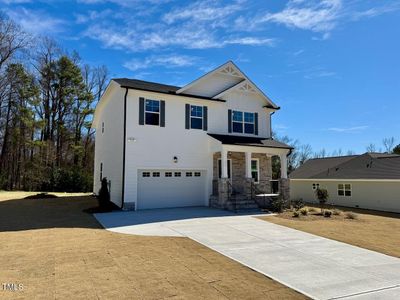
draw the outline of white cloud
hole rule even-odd
[[[326,129],[329,131],[337,132],[342,133],[354,133],[358,132],[363,131],[369,128],[369,126],[356,126],[354,127],[333,127]]]
[[[8,16],[16,22],[25,30],[32,33],[37,34],[44,34],[55,33],[64,31],[64,26],[66,22],[63,20],[53,17],[42,11],[32,10],[21,7],[16,8],[18,9],[11,9],[4,11]]]
[[[179,55],[174,54],[170,55],[152,56],[143,59],[145,60],[135,59],[131,60],[125,63],[123,66],[132,71],[136,71],[142,69],[147,69],[153,67],[157,67],[162,66],[166,68],[188,67],[194,65],[198,60],[198,58],[184,55]]]

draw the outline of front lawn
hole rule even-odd
[[[306,297],[281,284],[187,238],[151,237],[118,234],[104,230],[92,216],[81,211],[95,205],[95,199],[87,196],[46,199],[17,199],[0,201],[0,283],[22,284],[23,290],[11,292],[0,289],[0,299],[163,299],[167,298],[182,299],[305,299]]]
[[[329,218],[320,215],[320,209],[314,206],[315,212],[309,212],[306,217],[300,213],[299,217],[293,217],[293,211],[286,211],[275,216],[259,217],[263,220],[324,237],[343,242],[396,257],[400,257],[400,214],[374,211],[351,208],[337,207],[343,213],[340,215],[333,215]],[[356,219],[349,219],[345,214],[350,211],[356,213]]]

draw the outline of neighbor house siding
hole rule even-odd
[[[400,181],[365,181],[343,180],[335,181],[317,180],[309,181],[311,180],[290,179],[290,187],[291,199],[301,198],[307,202],[317,202],[312,187],[312,183],[319,183],[321,188],[328,189],[329,197],[328,203],[344,206],[355,207],[385,211],[400,212]],[[337,196],[337,185],[340,183],[350,183],[352,187],[352,196],[349,197]]]
[[[94,193],[97,194],[101,186],[100,177],[100,163],[103,163],[103,177],[107,177],[108,180],[111,181],[111,187],[110,196],[112,201],[119,206],[122,204],[122,181],[123,127],[123,114],[124,94],[125,90],[120,88],[116,88],[109,91],[106,96],[111,98],[105,103],[99,118],[96,129],[95,159],[94,170]],[[104,133],[102,133],[102,124],[104,121]],[[103,101],[107,99],[102,99]]]

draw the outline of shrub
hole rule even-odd
[[[322,214],[323,212],[323,206],[327,201],[329,197],[328,191],[326,189],[322,189],[318,188],[317,190],[316,188],[315,194],[319,202],[321,209]]]
[[[102,208],[108,208],[110,205],[110,195],[108,189],[108,184],[107,179],[108,178],[104,177],[101,182],[101,188],[100,188],[98,197],[99,205]]]
[[[307,211],[311,212],[315,212],[317,210],[313,207],[311,207],[307,209],[309,210]]]
[[[299,210],[304,207],[304,203],[302,198],[300,198],[298,199],[292,200],[292,204],[295,209],[298,210]]]
[[[305,216],[308,215],[308,209],[306,208],[302,208],[300,211],[301,214]]]
[[[286,206],[286,202],[281,196],[276,198],[272,200],[271,199],[270,206],[271,204],[271,209],[273,212],[277,212],[279,213],[283,212],[283,211]]]
[[[332,214],[335,215],[339,215],[337,216],[342,215],[342,211],[338,209],[333,209]]]
[[[299,211],[294,211],[293,213],[293,217],[294,217],[298,218],[300,215]]]
[[[347,212],[345,213],[346,217],[346,218],[351,219],[358,219],[358,215],[356,213],[349,211],[351,212]]]
[[[333,212],[329,210],[325,210],[324,213],[324,217],[329,218],[331,217],[332,213]]]

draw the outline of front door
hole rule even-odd
[[[232,163],[231,159],[228,159],[228,163],[227,167],[228,171],[228,177],[230,180],[231,176],[231,167]],[[222,170],[221,163],[221,159],[218,159],[218,178],[221,178]]]

